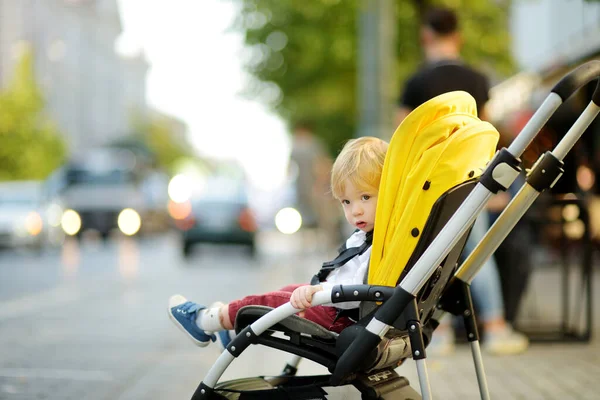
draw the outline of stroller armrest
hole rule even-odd
[[[251,325],[252,330],[256,335],[260,335],[272,326],[286,318],[302,310],[294,308],[289,302],[274,309],[270,312],[266,314]],[[312,298],[311,307],[331,302],[332,294],[332,290],[324,290],[315,293]]]
[[[367,301],[382,302],[392,297],[395,287],[368,285],[364,285],[337,285],[332,288],[331,293],[331,302],[336,303],[354,301]]]
[[[330,290],[326,289],[315,293],[310,306],[313,307],[327,303],[337,303],[349,301],[383,301],[391,298],[396,289],[392,287],[368,285],[336,285]],[[260,335],[275,324],[292,315],[301,310],[295,309],[289,302],[274,309],[256,321],[251,325],[251,329],[256,335]]]
[[[400,285],[393,289],[391,298],[378,309],[373,318],[369,323],[366,328],[359,333],[356,338],[344,352],[339,359],[331,379],[331,383],[335,385],[339,384],[347,375],[354,371],[371,350],[375,348],[389,329],[393,322],[415,297],[411,293],[404,290]]]

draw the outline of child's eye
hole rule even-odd
[[[351,204],[350,203],[350,201],[348,200],[342,200],[341,203],[345,205]]]
[[[370,199],[372,197],[368,195],[363,195],[362,198],[363,201],[366,201]]]

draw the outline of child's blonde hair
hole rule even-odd
[[[331,188],[333,196],[339,200],[342,198],[346,188],[346,181],[351,182],[353,186],[360,190],[378,190],[386,154],[388,143],[376,137],[361,137],[356,139],[352,139],[347,142],[336,159],[333,165],[331,175]]]

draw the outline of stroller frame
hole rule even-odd
[[[473,356],[481,399],[490,399],[470,294],[470,284],[477,273],[540,194],[554,185],[562,175],[563,159],[600,112],[600,61],[590,61],[570,72],[558,83],[509,147],[498,151],[485,170],[477,184],[427,249],[395,288],[367,285],[338,285],[332,289],[315,293],[311,306],[348,301],[371,301],[382,302],[365,328],[359,331],[336,361],[328,362],[325,357],[322,364],[329,367],[332,376],[316,377],[307,384],[320,388],[324,386],[338,386],[352,383],[358,388],[363,381],[362,398],[387,399],[415,399],[420,397],[391,367],[371,375],[361,373],[360,366],[390,329],[396,325],[400,314],[412,316],[406,322],[412,355],[416,362],[422,399],[432,399],[425,357],[425,349],[419,311],[413,306],[419,293],[442,262],[466,234],[492,195],[508,189],[521,171],[519,158],[551,116],[563,102],[584,85],[598,79],[598,84],[587,107],[555,148],[542,154],[529,173],[526,182],[452,278],[432,317],[436,322],[444,311],[463,316]],[[299,311],[287,303],[274,309],[244,328],[221,354],[193,395],[192,400],[222,398],[215,390],[218,380],[233,360],[270,328]],[[294,376],[301,356],[297,355],[286,365],[281,378]],[[325,397],[303,395],[304,399]],[[227,389],[227,382],[218,386]]]

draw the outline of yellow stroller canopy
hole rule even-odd
[[[445,192],[457,185],[479,175],[494,155],[499,136],[497,130],[490,124],[478,119],[476,102],[472,96],[462,91],[455,91],[438,96],[423,104],[410,113],[394,133],[387,152],[379,190],[376,219],[368,277],[368,283],[374,285],[396,286],[398,280],[417,244],[433,205]]]

